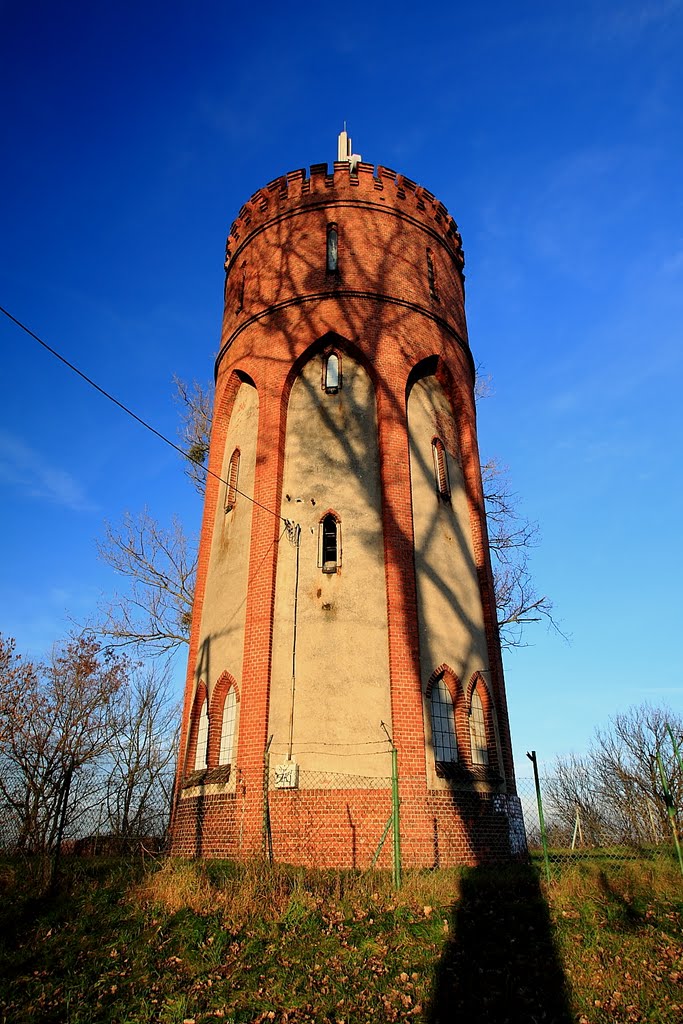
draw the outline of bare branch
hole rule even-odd
[[[199,494],[203,495],[205,491],[206,474],[204,468],[208,457],[213,407],[213,388],[211,384],[203,385],[195,381],[189,384],[174,376],[173,380],[176,390],[175,400],[180,410],[181,424],[178,432],[182,447],[191,461],[186,462],[184,468],[186,474],[192,482]]]
[[[136,516],[126,513],[120,526],[105,523],[105,539],[97,544],[100,557],[119,574],[130,581],[129,596],[115,596],[102,610],[102,620],[96,632],[113,640],[113,646],[142,646],[160,652],[170,652],[188,641],[191,622],[197,559],[196,549],[185,534],[179,520],[174,517],[169,528],[164,528],[145,510]]]
[[[545,620],[548,626],[564,638],[568,639],[553,616],[553,605],[547,596],[539,596],[533,584],[529,562],[529,551],[539,543],[539,525],[519,513],[519,498],[511,488],[507,468],[494,458],[482,464],[482,473],[498,620],[501,642],[504,648],[523,646],[523,627],[530,623]]]

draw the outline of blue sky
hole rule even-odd
[[[633,703],[664,701],[683,713],[680,626],[683,428],[680,397],[683,301],[683,9],[681,2],[526,3],[330,6],[143,3],[114,5],[0,0],[0,93],[3,97],[0,222],[0,303],[170,437],[177,429],[171,377],[210,379],[220,329],[225,235],[241,204],[259,187],[283,172],[333,158],[343,118],[363,159],[393,167],[431,189],[459,222],[465,247],[470,337],[475,358],[493,378],[495,393],[480,408],[480,448],[506,462],[526,513],[541,524],[542,541],[533,562],[538,589],[551,595],[571,646],[537,627],[529,647],[506,655],[508,697],[517,761],[527,774],[523,752],[534,747],[546,764],[558,753],[585,749],[594,727]],[[192,531],[202,512],[176,455],[98,396],[2,317],[0,426],[1,546],[0,629],[36,655],[89,614],[117,582],[95,553],[103,522],[146,507],[162,520],[177,512]]]

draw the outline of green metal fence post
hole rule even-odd
[[[263,815],[263,851],[269,863],[273,864],[273,854],[272,837],[269,802],[269,772],[270,756],[269,751],[273,736],[271,735],[264,752],[264,785],[263,790],[264,794]]]
[[[546,877],[547,881],[550,882],[550,872],[548,848],[547,836],[544,819],[542,801],[540,782],[538,772],[536,752],[532,751],[526,755],[531,761],[533,766],[540,828],[545,867]]]
[[[393,881],[396,889],[400,888],[402,880],[401,851],[400,844],[400,804],[398,778],[398,752],[384,722],[381,720],[380,724],[391,746],[392,782],[392,810],[393,832]]]
[[[676,851],[678,858],[681,873],[683,876],[683,858],[677,832],[676,821],[676,808],[669,789],[661,756],[657,751],[657,761],[663,789],[664,798],[671,826]]]
[[[402,880],[401,852],[400,843],[400,826],[399,809],[400,805],[398,781],[398,767],[397,748],[392,744],[392,799],[393,821],[393,879],[395,888],[399,890]]]
[[[682,758],[679,746],[674,736],[671,726],[667,723],[666,727],[671,740],[672,744],[681,772],[683,772],[683,758]]]

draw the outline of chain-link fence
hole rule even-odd
[[[517,796],[495,793],[495,787],[480,780],[451,780],[448,785],[425,792],[424,777],[365,775],[307,769],[278,764],[267,768],[265,779],[262,852],[270,861],[318,867],[334,866],[355,869],[393,869],[398,883],[401,868],[435,868],[523,854],[527,850],[535,862],[551,875],[580,862],[604,863],[675,857],[678,817],[664,801],[643,796],[640,806],[615,809],[598,800],[573,805],[565,799],[555,777],[540,777],[537,791],[534,778],[517,778]],[[163,850],[166,846],[170,806],[163,800],[147,806],[143,826],[126,835],[113,829],[100,801],[85,802],[67,821],[62,838],[62,852],[89,855],[125,853],[135,849]],[[33,852],[21,815],[6,806],[0,808],[0,849],[6,852]],[[234,855],[239,857],[243,825],[240,815],[241,798],[237,788],[233,794]]]
[[[146,800],[144,811],[128,822],[114,822],[101,799],[84,800],[69,809],[70,813],[65,817],[60,847],[62,853],[84,855],[110,855],[125,854],[140,848],[161,852],[167,847],[170,809],[169,801],[163,796],[158,801]],[[56,825],[49,808],[29,817],[26,813],[5,803],[0,806],[0,851],[9,854],[45,855],[53,853],[55,847]]]
[[[517,778],[517,790],[521,803],[529,853],[552,875],[573,863],[590,862],[600,863],[677,858],[679,815],[672,806],[668,805],[663,792],[657,798],[643,794],[639,800],[622,807],[612,802],[596,788],[592,800],[574,801],[568,799],[557,777],[540,777],[537,790],[534,778]]]

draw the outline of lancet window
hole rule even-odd
[[[433,254],[431,249],[427,248],[426,252],[427,268],[427,274],[430,296],[430,297],[438,301],[438,294],[436,286],[436,280]]]
[[[324,390],[329,394],[335,394],[339,391],[341,384],[341,367],[339,355],[333,351],[326,356],[324,363]]]
[[[221,738],[219,757],[219,764],[224,765],[232,764],[233,759],[237,701],[234,687],[231,687],[226,696],[222,715]]]
[[[450,500],[451,492],[447,461],[447,457],[445,448],[440,438],[436,437],[432,441],[432,448],[434,464],[435,478],[437,492],[442,499],[446,501]]]
[[[195,770],[201,770],[207,767],[208,740],[209,730],[208,701],[205,699],[200,709],[197,734],[197,742],[194,766]]]
[[[319,531],[319,565],[324,573],[335,573],[341,564],[341,524],[332,512],[326,514],[320,522]]]
[[[442,675],[435,682],[432,688],[430,698],[430,707],[434,755],[437,763],[452,763],[458,761],[458,751],[456,735],[453,702],[447,685]]]
[[[478,689],[476,685],[471,695],[470,720],[470,730],[472,757],[472,763],[482,765],[488,765],[489,757],[484,710]]]
[[[326,258],[326,268],[329,273],[336,273],[338,270],[338,231],[336,223],[330,223],[327,227]]]
[[[225,510],[226,513],[230,512],[235,506],[237,499],[237,488],[239,469],[240,455],[240,451],[237,447],[233,452],[231,456],[228,468],[226,493]]]

